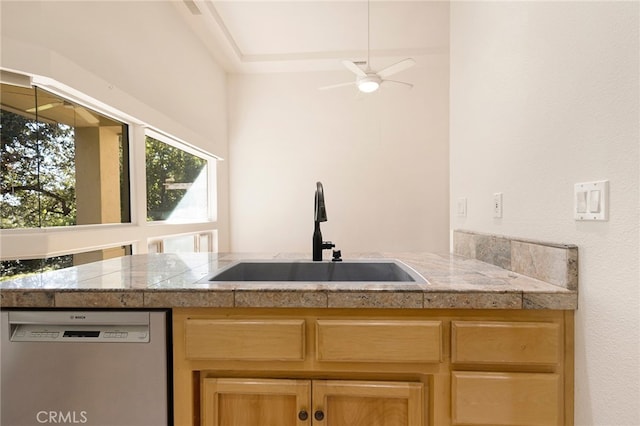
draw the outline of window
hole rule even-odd
[[[108,253],[108,257],[117,257],[131,254],[131,245],[126,246],[121,246],[100,250],[45,258],[9,260],[0,261],[0,281],[7,279],[13,279],[32,274],[67,268],[82,264],[105,259],[105,253]]]
[[[160,239],[151,240],[148,245],[148,253],[182,253],[205,252],[217,252],[217,231],[210,232],[187,234],[188,235],[170,236]]]
[[[128,132],[127,125],[41,89],[37,87],[24,87],[2,84],[0,96],[2,100],[0,115],[1,153],[0,204],[1,229],[53,227],[93,224],[130,222]]]
[[[169,144],[147,135],[146,142],[147,221],[165,221],[173,223],[203,222],[210,220],[212,216],[210,205],[210,172],[215,164],[211,157],[201,153],[188,152],[186,146],[177,147],[178,143]]]
[[[21,276],[39,272],[43,272],[71,267],[73,266],[73,256],[70,255],[39,259],[30,259],[10,260],[1,262],[0,281],[10,278],[17,278]]]
[[[218,251],[216,156],[155,129],[129,113],[121,111],[50,78],[18,74],[0,69],[0,124],[1,146],[0,205],[0,279],[35,272],[41,272],[109,258],[151,252],[191,252]],[[130,194],[146,194],[138,198],[132,204]],[[130,155],[130,147],[135,148],[135,155]]]

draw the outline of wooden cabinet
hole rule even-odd
[[[530,365],[554,365],[559,362],[561,339],[560,328],[558,323],[532,322],[479,321],[452,321],[452,359],[454,363]]]
[[[299,360],[304,359],[305,322],[299,319],[287,320],[265,319],[239,319],[235,320],[215,319],[189,319],[184,323],[185,331],[185,354],[188,359],[195,360],[199,359],[210,360],[260,360],[264,361]]]
[[[423,383],[395,382],[384,382],[332,380],[328,381],[314,381],[313,386],[314,426],[422,426],[424,418],[423,389]]]
[[[560,386],[560,379],[559,374],[528,373],[466,372],[453,372],[452,377],[452,400],[453,424],[460,425],[525,425],[536,426],[561,425],[559,401]]]
[[[452,365],[457,371],[452,372],[452,424],[457,425],[495,425],[561,426],[565,424],[563,413],[563,387],[561,361],[563,339],[560,330],[560,324],[548,322],[478,321],[452,321]]]
[[[202,382],[202,426],[209,426],[415,426],[423,426],[423,385],[418,383],[328,380],[249,379],[205,378]]]
[[[175,424],[182,426],[289,426],[480,426],[573,426],[573,311],[427,310],[257,309],[204,309],[173,309],[174,350],[174,402]]]
[[[202,406],[202,426],[300,426],[309,425],[308,420],[311,407],[311,386],[309,380],[297,380],[206,378],[202,380],[201,402]]]
[[[442,332],[442,321],[411,321],[389,320],[385,321],[367,320],[317,320],[316,325],[316,358],[321,361],[366,362],[396,362],[400,363],[417,362],[440,362],[441,358]]]

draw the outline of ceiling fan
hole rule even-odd
[[[359,65],[364,62],[342,61],[344,66],[356,75],[356,80],[351,82],[342,83],[321,87],[318,90],[324,90],[353,85],[356,85],[359,90],[364,93],[368,93],[375,92],[383,84],[387,85],[388,83],[404,86],[408,88],[413,88],[412,84],[405,82],[387,79],[387,77],[409,68],[415,65],[415,60],[411,58],[404,59],[377,72],[373,71],[370,66],[370,0],[367,3],[367,54],[366,69],[363,70]]]

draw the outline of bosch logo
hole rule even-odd
[[[39,411],[36,415],[36,419],[38,423],[43,424],[85,424],[88,420],[86,411]]]
[[[82,320],[86,319],[86,316],[82,315],[71,315],[70,318],[72,320]]]

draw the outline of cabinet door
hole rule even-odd
[[[311,417],[310,408],[310,381],[306,380],[268,379],[227,379],[205,378],[202,382],[202,426],[309,426]]]
[[[313,382],[313,410],[314,426],[422,426],[424,417],[423,383],[393,382],[354,381],[331,380],[325,381],[319,380]]]

